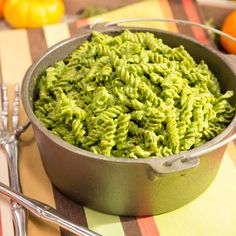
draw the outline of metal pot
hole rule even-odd
[[[183,206],[197,197],[210,185],[216,175],[222,159],[226,143],[234,139],[236,135],[225,137],[233,131],[236,121],[236,116],[223,133],[201,146],[180,154],[163,158],[133,159],[110,157],[95,154],[71,145],[55,136],[41,124],[34,114],[33,109],[33,103],[38,95],[38,83],[37,78],[40,73],[57,61],[63,59],[91,36],[91,29],[85,29],[75,37],[61,42],[47,50],[43,55],[34,62],[25,75],[22,87],[22,97],[25,110],[32,124],[44,167],[53,184],[68,197],[85,206],[110,214],[134,216],[154,215],[170,211]],[[225,56],[217,51],[201,44],[193,39],[168,32],[147,28],[125,27],[133,31],[152,32],[158,37],[163,39],[165,43],[171,46],[183,45],[191,54],[196,61],[203,59],[218,78],[223,91],[234,90],[234,95],[231,100],[232,104],[236,104],[236,72],[230,56]],[[103,25],[95,30],[112,35],[120,34],[124,28],[114,25],[107,27]]]

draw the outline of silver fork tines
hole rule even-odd
[[[19,113],[20,97],[19,99],[20,95],[19,86],[20,85],[16,84],[14,90],[14,98],[13,107],[12,122],[13,132],[15,132],[18,126],[19,120]]]
[[[9,103],[8,94],[6,86],[2,80],[1,86],[2,102],[1,120],[2,124],[2,129],[4,130],[8,130],[8,111]]]

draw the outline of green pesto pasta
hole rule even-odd
[[[67,58],[46,69],[39,79],[39,97],[34,103],[35,114],[44,125],[53,133],[64,140],[83,149],[99,154],[118,157],[135,158],[162,157],[180,153],[203,144],[223,131],[233,118],[235,111],[229,102],[229,98],[233,96],[232,90],[222,94],[217,79],[204,62],[196,63],[183,46],[172,48],[164,44],[161,39],[156,38],[152,33],[132,32],[125,30],[119,35],[114,37],[94,31],[91,40],[85,42]]]

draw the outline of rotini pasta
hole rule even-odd
[[[222,94],[217,79],[204,62],[196,63],[189,53],[181,46],[172,48],[165,44],[151,33],[138,32],[133,33],[125,29],[120,35],[114,37],[94,31],[91,40],[85,42],[67,58],[48,68],[39,78],[39,97],[34,103],[35,114],[46,127],[59,137],[72,144],[95,153],[110,156],[133,158],[161,157],[180,153],[203,144],[223,131],[233,118],[235,110],[228,101],[233,95],[232,90]]]

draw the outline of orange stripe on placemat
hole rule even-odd
[[[173,14],[171,10],[170,4],[169,4],[168,0],[159,0],[161,8],[162,8],[163,13],[166,19],[167,18],[173,18]],[[169,30],[173,32],[178,32],[178,29],[175,23],[168,23],[167,25]]]
[[[76,24],[78,29],[81,27],[88,25],[89,23],[87,19],[81,19],[77,21]]]
[[[187,20],[187,17],[185,12],[182,6],[179,1],[173,0],[168,0],[169,5],[172,11],[174,18],[179,19]],[[193,33],[191,29],[192,28],[187,25],[185,25],[177,24],[178,31],[182,34],[183,34],[194,37]]]
[[[160,233],[158,229],[155,221],[153,217],[151,216],[149,217],[137,217],[137,221],[139,225],[142,235],[149,236],[149,235],[152,236],[160,236]]]
[[[187,16],[189,21],[192,21],[198,23],[202,23],[199,16],[197,12],[196,6],[193,2],[192,0],[182,0],[184,10],[185,10]],[[207,38],[205,33],[204,30],[198,27],[193,27],[195,26],[191,27],[194,35],[196,38],[197,39],[203,43],[208,45],[210,42],[208,38]]]

